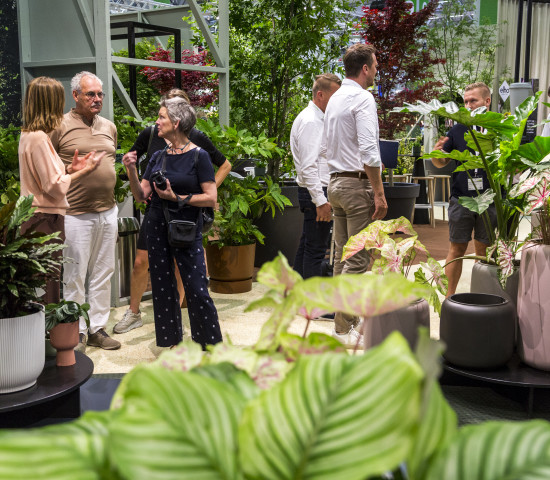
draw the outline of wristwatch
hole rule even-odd
[[[187,205],[192,197],[194,195],[192,194],[187,195],[183,200],[179,195],[175,194],[177,199],[178,204],[178,208],[181,208]]]

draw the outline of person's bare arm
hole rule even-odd
[[[374,193],[375,211],[373,215],[373,220],[382,219],[385,217],[388,208],[384,193],[383,184],[381,174],[380,167],[369,167],[365,165],[364,169],[368,177],[372,187]]]
[[[229,161],[226,159],[224,163],[220,166],[215,174],[215,179],[216,187],[219,188],[219,187],[223,182],[231,170],[232,167]]]
[[[431,160],[433,164],[436,168],[442,168],[446,166],[450,162],[450,158],[431,158]],[[449,138],[445,136],[446,137],[440,137],[440,138],[437,142],[434,147],[434,150],[439,150],[446,153],[443,149],[444,144],[449,140]]]

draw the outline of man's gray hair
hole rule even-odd
[[[91,77],[99,82],[102,87],[103,83],[99,77],[92,73],[87,71],[83,71],[78,73],[71,79],[71,90],[74,91],[81,92],[81,82],[84,77]]]
[[[186,101],[182,98],[178,97],[167,99],[162,99],[160,103],[161,107],[165,107],[169,116],[170,120],[174,123],[179,120],[178,130],[182,132],[187,136],[196,123],[196,113],[194,108]]]

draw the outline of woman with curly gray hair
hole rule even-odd
[[[169,144],[164,150],[156,152],[150,160],[143,179],[139,181],[135,156],[125,156],[123,161],[128,170],[131,189],[136,200],[143,202],[153,193],[145,226],[153,296],[153,305],[157,345],[163,347],[173,347],[182,340],[183,334],[179,298],[174,270],[174,258],[182,278],[188,305],[192,339],[203,346],[220,342],[222,338],[216,309],[208,291],[201,230],[202,222],[201,207],[214,207],[217,196],[217,192],[212,164],[208,154],[190,141],[188,136],[196,121],[195,110],[182,98],[162,99],[157,122],[158,136],[167,140]],[[194,241],[187,247],[172,247],[168,240],[168,226],[162,206],[167,207],[171,219],[195,222],[197,226]],[[158,181],[158,172],[163,172],[166,181]]]

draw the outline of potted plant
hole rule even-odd
[[[77,346],[79,337],[79,320],[81,316],[89,328],[89,320],[88,311],[90,307],[89,303],[80,304],[73,301],[62,300],[58,303],[54,303],[46,305],[45,310],[45,330],[49,335],[51,345],[57,350],[56,361],[56,366],[70,366],[76,363],[74,352],[74,348]]]
[[[21,234],[21,225],[32,216],[34,211],[32,207],[33,195],[8,203],[0,209],[0,393],[6,393],[24,389],[33,385],[43,369],[45,360],[44,328],[45,324],[44,309],[39,303],[39,293],[36,289],[42,289],[47,281],[58,273],[61,261],[53,255],[63,248],[63,244],[50,242],[59,237],[58,233],[47,235],[30,230]]]
[[[513,189],[515,176],[527,171],[532,171],[550,152],[550,138],[536,137],[532,142],[521,144],[522,137],[529,117],[536,107],[542,92],[538,92],[535,96],[528,98],[516,108],[512,115],[504,114],[488,111],[483,107],[470,111],[451,102],[443,104],[436,100],[395,109],[394,112],[414,112],[426,115],[437,115],[459,122],[467,127],[466,139],[468,146],[476,153],[455,151],[448,153],[433,151],[423,156],[427,158],[452,158],[460,163],[457,170],[466,171],[480,167],[486,172],[490,188],[476,197],[461,197],[458,203],[483,216],[492,245],[487,251],[487,258],[471,256],[466,257],[484,261],[477,262],[472,273],[472,291],[483,291],[487,293],[504,294],[516,304],[517,287],[507,294],[498,286],[498,282],[504,287],[508,279],[517,269],[513,261],[522,244],[517,237],[520,218],[525,205],[525,196],[512,197],[506,193]],[[497,219],[497,227],[493,230],[490,225],[487,209],[494,202]],[[475,131],[476,125],[485,129],[485,133]]]
[[[359,233],[351,237],[344,247],[342,260],[344,261],[363,249],[370,251],[375,259],[372,265],[372,272],[378,275],[385,275],[393,272],[408,277],[413,262],[418,254],[426,255],[426,262],[420,262],[420,266],[414,274],[414,282],[430,290],[429,300],[417,299],[402,309],[372,318],[368,322],[364,322],[364,339],[366,347],[370,347],[383,341],[394,330],[400,331],[414,348],[417,340],[417,331],[419,326],[429,327],[430,321],[428,301],[437,313],[441,313],[441,304],[437,291],[444,296],[447,291],[448,281],[440,264],[430,256],[426,248],[420,241],[410,222],[404,217],[386,221],[377,220],[373,222]],[[407,236],[403,238],[397,236],[398,232]]]
[[[527,175],[512,189],[511,196],[527,196],[527,207],[524,213],[535,215],[538,225],[534,227],[531,240],[522,248],[517,309],[519,325],[518,351],[523,361],[532,366],[546,370],[550,370],[550,318],[548,313],[550,308],[549,297],[547,293],[550,281],[550,154],[543,162],[539,163],[537,170],[532,176]]]
[[[257,177],[229,175],[218,191],[219,210],[215,214],[214,224],[209,236],[205,241],[205,248],[210,278],[210,288],[216,293],[243,293],[251,290],[254,270],[256,242],[264,244],[264,236],[253,222],[268,208],[273,216],[278,209],[284,208],[288,201],[281,193],[279,185],[266,176],[266,188],[261,185]]]
[[[277,181],[268,176],[260,175],[260,171],[265,172],[269,161],[275,157],[279,158],[283,156],[285,152],[277,146],[275,142],[262,133],[257,136],[252,134],[249,130],[230,127],[223,128],[210,120],[198,119],[197,127],[209,136],[218,149],[224,153],[231,160],[233,168],[242,176],[246,177],[251,176],[262,177],[254,182],[254,189],[261,187],[269,191],[266,198],[273,198],[276,204],[275,210],[263,202],[256,203],[253,214],[253,223],[267,240],[267,242],[258,242],[255,248],[255,266],[260,266],[266,261],[272,260],[280,251],[289,256],[294,255],[298,247],[303,218],[298,205],[297,184],[289,185],[282,177]],[[226,185],[227,179],[219,188],[220,195],[234,187]]]
[[[274,308],[256,346],[243,348],[222,342],[204,353],[193,341],[183,341],[177,348],[163,353],[156,362],[139,365],[123,378],[108,412],[87,412],[81,419],[65,424],[22,431],[0,431],[0,478],[58,478],[60,474],[73,478],[256,478],[291,479],[297,478],[362,480],[366,478],[399,478],[405,480],[528,478],[545,478],[545,465],[550,464],[550,426],[544,421],[516,422],[490,422],[458,428],[456,416],[437,384],[442,346],[423,331],[415,355],[397,332],[391,335],[383,344],[360,355],[349,355],[336,340],[323,334],[293,335],[286,330],[298,311],[310,318],[319,310],[334,311],[339,309],[359,315],[368,315],[396,308],[424,289],[393,273],[380,278],[370,275],[350,275],[302,280],[281,257],[260,269],[259,280],[270,288],[265,297],[252,306]]]
[[[396,140],[380,140],[379,144],[382,162],[385,168],[388,172],[388,181],[384,183],[384,192],[388,205],[388,210],[384,220],[389,220],[404,217],[411,221],[415,203],[420,191],[420,185],[412,183],[398,182],[393,182],[393,171],[399,166],[399,154],[400,142]]]

